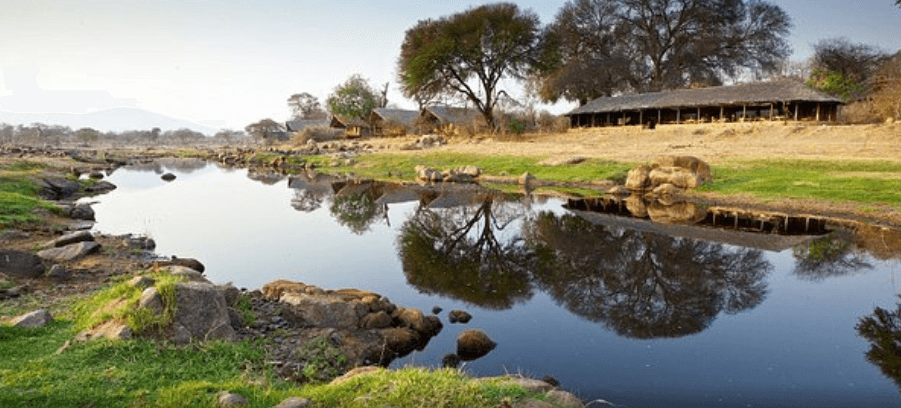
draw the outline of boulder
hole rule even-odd
[[[677,167],[685,169],[694,174],[702,181],[706,181],[711,179],[711,176],[709,164],[693,156],[660,156],[653,161],[661,167]]]
[[[155,285],[156,281],[155,279],[147,276],[136,276],[128,281],[128,284],[134,287],[142,289],[146,289],[151,287]]]
[[[381,329],[391,327],[393,320],[389,314],[384,311],[377,311],[379,312],[367,314],[361,321],[362,328],[367,330],[372,329]]]
[[[645,195],[645,198],[649,199],[665,201],[672,201],[672,199],[680,196],[683,194],[683,190],[678,187],[668,183],[664,183],[654,188],[652,191]]]
[[[698,187],[702,181],[699,176],[687,169],[679,167],[659,167],[652,170],[649,174],[649,178],[653,186],[659,186],[665,184],[670,184],[683,189],[694,189]]]
[[[103,179],[105,177],[103,173],[98,170],[94,170],[89,173],[89,178],[97,180]]]
[[[472,329],[461,332],[457,337],[457,355],[464,361],[469,361],[477,359],[487,354],[496,347],[497,343],[494,342],[487,334],[480,330]]]
[[[645,165],[641,165],[628,172],[625,184],[626,189],[634,191],[639,191],[648,189],[651,185],[649,175],[651,171],[650,167]]]
[[[448,313],[448,318],[451,323],[462,323],[464,324],[469,322],[473,318],[468,312],[461,310],[453,310]]]
[[[171,275],[179,276],[191,282],[206,283],[212,283],[204,277],[201,272],[199,272],[191,268],[177,265],[173,265],[165,268]]]
[[[89,204],[78,204],[73,207],[68,208],[66,211],[70,218],[80,220],[95,221],[95,213],[92,208]]]
[[[240,395],[231,393],[224,393],[219,396],[218,401],[218,405],[221,407],[237,407],[242,406],[248,404],[248,400],[244,397]]]
[[[149,309],[156,313],[162,313],[165,306],[162,298],[157,289],[153,287],[147,287],[142,293],[138,303],[138,308],[144,308]]]
[[[386,361],[391,361],[395,356],[400,357],[404,356],[415,350],[421,346],[423,340],[420,334],[409,328],[389,328],[378,331],[383,339],[384,348],[394,353],[396,355],[386,356]]]
[[[309,285],[303,283],[280,279],[266,284],[262,288],[262,293],[265,298],[269,300],[279,300],[283,293],[305,293]]]
[[[40,186],[42,190],[40,194],[43,198],[51,200],[59,200],[67,198],[79,191],[80,186],[77,182],[58,177],[48,177],[40,179]]]
[[[647,211],[647,207],[643,198],[639,195],[633,194],[624,200],[627,209],[633,217],[640,218],[646,218],[648,215]]]
[[[545,394],[546,399],[554,404],[555,407],[562,408],[583,408],[584,406],[580,399],[571,393],[561,390],[551,390]]]
[[[442,357],[442,367],[447,368],[453,368],[455,369],[459,367],[461,360],[459,356],[454,353],[448,353]]]
[[[82,342],[99,339],[120,340],[126,340],[132,338],[132,332],[130,328],[121,322],[113,321],[108,321],[98,326],[82,332],[76,335],[75,339]]]
[[[384,369],[374,366],[363,366],[361,367],[357,367],[352,369],[346,373],[338,377],[331,381],[329,385],[337,385],[345,382],[355,377],[371,374],[377,373]]]
[[[352,301],[348,302],[339,297],[325,294],[312,294],[289,292],[281,294],[280,301],[291,305],[283,311],[288,319],[301,324],[311,325],[319,327],[325,327],[349,329],[355,329],[360,327],[361,319],[369,313],[369,308],[360,301]]]
[[[75,243],[93,241],[95,240],[93,235],[90,231],[86,231],[82,230],[82,231],[73,232],[62,236],[55,239],[44,244],[46,248],[60,247]]]
[[[17,317],[11,320],[11,325],[13,326],[27,328],[33,328],[42,327],[49,323],[53,320],[51,315],[48,311],[41,309]]]
[[[175,289],[176,307],[172,325],[177,342],[183,343],[183,336],[185,332],[192,338],[203,340],[222,339],[231,340],[235,339],[235,333],[231,325],[224,297],[214,285],[207,283],[188,282],[176,284]]]
[[[94,194],[103,194],[111,191],[116,189],[118,187],[113,184],[107,181],[100,181],[94,185],[85,187],[84,190],[87,192]]]
[[[442,181],[444,177],[442,173],[435,170],[421,165],[417,165],[415,169],[417,180],[424,182],[438,182]]]
[[[59,279],[65,279],[70,277],[71,275],[70,271],[63,265],[59,264],[54,264],[47,273],[48,277]]]
[[[41,257],[27,252],[14,250],[0,249],[0,272],[13,278],[28,279],[38,278],[44,274],[45,270]]]
[[[176,177],[174,174],[170,173],[166,173],[161,176],[161,179],[168,182],[176,179]]]
[[[53,262],[68,262],[85,256],[98,251],[101,246],[97,242],[90,241],[71,244],[57,248],[52,248],[40,251],[36,254],[41,258]]]

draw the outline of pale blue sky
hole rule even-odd
[[[114,106],[135,106],[163,114],[218,126],[238,128],[267,116],[280,121],[288,117],[287,96],[304,90],[324,99],[331,90],[353,73],[360,73],[374,84],[390,82],[389,101],[408,108],[414,105],[400,96],[395,83],[396,59],[406,29],[419,20],[451,14],[488,1],[317,1],[107,0],[0,0],[0,110],[80,112]],[[798,60],[810,55],[810,44],[820,39],[841,36],[894,51],[901,47],[901,11],[892,0],[773,0],[790,14],[795,25],[790,38]],[[564,2],[524,0],[516,4],[536,11],[546,25]]]

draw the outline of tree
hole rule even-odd
[[[326,100],[328,108],[331,113],[340,117],[352,119],[365,117],[374,109],[379,106],[379,102],[376,96],[376,92],[364,78],[358,74],[354,74],[345,82],[335,88],[333,92]]]
[[[500,94],[505,92],[498,88],[499,81],[506,77],[524,79],[529,70],[536,62],[539,39],[539,17],[530,10],[520,10],[517,5],[508,2],[482,6],[436,20],[424,20],[407,30],[398,63],[399,80],[404,96],[422,100],[425,95],[464,96],[483,115],[489,126],[495,126],[494,109]]]
[[[281,124],[271,119],[267,118],[246,126],[245,131],[254,138],[260,140],[265,141],[270,140],[277,135],[283,133],[285,129]]]
[[[859,335],[870,343],[870,348],[865,354],[866,360],[880,368],[883,374],[901,388],[901,302],[899,302],[896,310],[888,310],[877,307],[872,314],[861,318],[855,328]]]
[[[888,54],[874,46],[861,43],[853,43],[845,38],[832,38],[818,41],[813,47],[815,53],[811,56],[813,69],[828,73],[837,73],[848,80],[861,85],[868,83],[873,75],[889,58]]]
[[[288,98],[287,102],[292,111],[293,117],[299,119],[323,119],[327,117],[327,114],[316,97],[308,93],[304,92],[303,93],[295,94]]]
[[[791,51],[786,40],[791,25],[789,16],[779,7],[763,1],[725,0],[577,0],[566,4],[543,34],[543,46],[550,48],[542,53],[549,59],[536,72],[539,93],[547,102],[562,98],[583,103],[593,98],[619,92],[644,92],[687,87],[721,85],[725,79],[734,78],[747,71],[757,74],[774,72]]]

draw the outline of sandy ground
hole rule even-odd
[[[676,125],[664,125],[651,130],[634,127],[618,127],[573,129],[565,133],[525,136],[517,140],[510,136],[484,137],[475,139],[451,138],[451,144],[442,148],[447,151],[487,154],[516,154],[566,158],[576,156],[600,158],[622,161],[644,162],[658,155],[692,155],[714,164],[719,161],[734,158],[755,158],[784,157],[836,159],[884,159],[901,160],[901,124],[883,125],[822,126],[790,122],[755,122],[747,123]]]

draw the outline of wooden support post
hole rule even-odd
[[[699,124],[701,121],[701,109],[699,106],[697,109],[697,117],[696,119]]]
[[[723,121],[724,117],[724,108],[721,104],[720,111],[720,113],[719,117],[720,121]]]
[[[642,126],[643,126],[644,122],[643,121],[643,110],[641,110],[639,111],[640,115],[639,120],[639,125]]]
[[[595,127],[595,119],[596,115],[597,114],[593,113],[591,115],[591,127]]]
[[[795,104],[794,108],[794,120],[797,121],[798,121],[799,109],[799,104]]]
[[[610,114],[608,111],[607,116],[607,124],[609,127],[610,123]]]
[[[820,120],[820,107],[821,105],[818,101],[817,105],[816,116],[816,121],[819,122]]]
[[[677,117],[676,124],[680,124],[681,116],[681,109],[679,108],[677,108]]]
[[[624,110],[623,112],[622,125],[625,126],[626,124],[626,113]]]
[[[769,120],[772,121],[774,116],[774,103],[771,103],[770,106],[770,111]]]
[[[743,110],[742,121],[745,121],[747,118],[747,105],[743,105]]]
[[[662,121],[662,116],[661,109],[658,109],[658,115],[657,124],[660,124]]]

